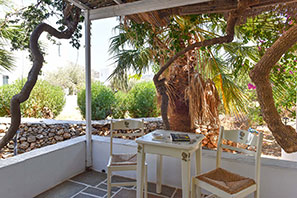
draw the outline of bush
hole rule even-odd
[[[45,73],[45,79],[53,85],[62,87],[64,90],[68,90],[68,94],[71,95],[77,94],[77,91],[85,85],[85,77],[84,68],[76,65],[76,64],[71,63],[62,67],[59,67],[57,70]]]
[[[47,81],[39,80],[34,87],[30,95],[29,99],[25,102],[21,104],[21,113],[23,117],[47,118],[53,118],[59,114],[62,110],[65,103],[65,95],[62,88],[49,84]],[[26,80],[17,80],[14,84],[6,85],[0,87],[0,116],[10,116],[10,101],[13,95],[19,93],[23,86]]]
[[[145,117],[156,117],[160,114],[159,113],[157,106],[157,102],[156,91],[154,84],[151,82],[144,82],[136,84],[133,88],[132,88],[128,94],[127,104],[128,106],[129,115],[134,118]]]
[[[116,119],[125,118],[125,115],[128,109],[127,108],[127,94],[123,92],[119,91],[115,94],[115,102],[113,106],[112,113],[112,117]]]
[[[105,86],[99,82],[95,82],[97,83],[93,83],[91,88],[92,94],[91,99],[92,97],[92,107],[91,105],[92,112],[91,114],[92,120],[100,120],[104,119],[111,114],[112,110],[112,107],[115,102],[115,98],[113,93],[111,89]],[[84,89],[78,93],[77,101],[80,111],[84,118],[85,118],[86,105],[85,102],[85,89]]]

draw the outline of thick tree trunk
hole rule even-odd
[[[66,31],[61,32],[57,30],[49,25],[44,23],[38,25],[32,33],[30,39],[30,47],[31,53],[33,57],[33,65],[30,71],[26,82],[20,93],[17,94],[12,97],[10,106],[11,118],[11,123],[10,127],[4,137],[0,141],[0,149],[2,149],[13,137],[18,129],[21,122],[21,117],[20,104],[26,101],[29,97],[31,92],[35,85],[37,80],[44,61],[43,55],[41,53],[39,49],[38,41],[40,36],[43,32],[47,32],[51,35],[57,38],[62,39],[69,39],[72,35],[75,30],[76,30],[79,19],[81,13],[80,9],[76,8],[72,8],[69,4],[66,8],[71,8],[68,10],[74,11],[74,13],[71,13],[71,17],[66,19],[66,26],[68,27]],[[66,13],[68,17],[70,16],[69,13]]]
[[[168,97],[165,84],[165,78],[164,78],[160,80],[154,78],[154,83],[156,87],[158,93],[160,94],[161,98],[161,116],[163,120],[164,126],[165,124],[165,129],[168,130],[170,129],[170,126],[168,118]]]
[[[250,72],[250,76],[253,82],[255,83],[258,100],[260,104],[263,116],[263,118],[267,124],[273,135],[278,143],[285,151],[289,153],[297,151],[297,134],[295,130],[290,126],[284,125],[281,120],[281,118],[277,111],[273,98],[272,87],[269,79],[269,75],[272,68],[277,63],[284,53],[288,51],[297,41],[297,24],[295,24],[278,39],[265,53],[259,62],[255,65],[254,69]]]
[[[159,80],[160,77],[164,71],[168,69],[169,66],[181,56],[185,54],[187,52],[196,48],[210,46],[216,44],[228,43],[233,41],[234,35],[234,28],[237,22],[239,21],[240,17],[244,16],[244,12],[245,13],[249,3],[253,2],[254,1],[249,2],[244,0],[238,2],[238,9],[232,12],[230,12],[228,18],[227,23],[227,27],[226,29],[227,35],[199,42],[197,42],[188,46],[182,50],[177,53],[166,62],[154,76],[153,80],[155,85],[158,92],[161,96],[162,98],[161,113],[164,124],[166,129],[170,129],[170,127],[168,119],[168,94],[166,91],[165,83],[165,79],[163,78]]]

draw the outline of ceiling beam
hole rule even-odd
[[[220,13],[229,12],[236,9],[238,4],[237,0],[217,0],[215,1],[207,4],[183,6],[176,9],[178,11],[174,12],[179,15],[190,15],[201,14],[216,13]],[[265,11],[272,10],[274,5],[275,7],[277,4],[282,5],[286,5],[289,7],[292,3],[296,3],[297,1],[297,0],[260,0],[255,3],[254,4],[252,0],[250,5],[248,11],[247,9],[248,17],[254,10],[258,10],[255,12],[257,16],[257,14],[261,13],[261,10]]]
[[[66,0],[71,3],[72,3],[77,7],[83,10],[89,10],[90,8],[89,7],[78,0]]]
[[[176,7],[207,2],[211,2],[213,0],[139,0],[141,1],[136,1],[134,2],[117,5],[90,10],[90,20],[93,20],[106,18],[118,16],[122,16],[152,11]]]
[[[120,4],[122,4],[122,1],[120,0],[112,0],[119,5]]]

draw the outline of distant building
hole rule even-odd
[[[12,83],[11,82],[8,74],[4,73],[5,74],[0,74],[0,86],[8,84]]]

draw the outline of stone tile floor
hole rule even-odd
[[[106,182],[107,180],[106,173],[104,173],[93,171],[87,171],[70,179],[39,195],[34,198],[107,198],[107,186]],[[157,194],[155,190],[156,185],[153,183],[148,183],[148,198],[181,198],[181,190],[174,187],[163,185],[161,194]],[[112,188],[112,198],[132,198],[136,197],[136,186],[128,186],[126,187],[116,187]],[[113,176],[112,179],[113,182],[128,181],[132,181],[132,179],[122,177],[118,176]]]

